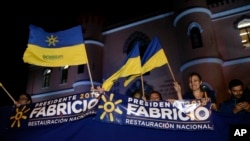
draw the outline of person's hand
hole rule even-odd
[[[97,90],[98,90],[100,94],[105,94],[105,90],[99,86],[97,86]]]
[[[101,98],[99,97],[103,94],[105,94],[105,90],[99,86],[96,87],[98,88],[91,87],[90,91],[91,89],[91,94],[96,97],[99,98]]]
[[[233,113],[237,113],[243,110],[244,109],[243,104],[244,106],[243,102],[239,102],[241,103],[237,103],[234,108],[233,111]]]
[[[91,86],[90,91],[94,91],[95,89],[95,88]]]
[[[248,112],[250,112],[250,103],[246,102],[242,102],[242,108]]]
[[[175,81],[173,82],[174,86],[175,91],[176,89],[178,100],[182,100],[182,98],[181,87],[177,81]]]
[[[101,94],[102,94],[106,91],[104,89],[99,86],[96,87],[98,88],[91,87],[91,91],[97,91]]]
[[[20,102],[15,101],[14,104],[18,107],[22,105],[19,103]]]
[[[181,88],[179,84],[177,84],[179,83],[175,81],[173,82],[174,86],[174,90],[175,89],[177,93],[181,93]]]
[[[218,111],[217,105],[214,103],[212,103],[211,106],[212,109],[216,111]]]
[[[142,96],[142,98],[144,101],[148,101],[147,100],[145,96]]]

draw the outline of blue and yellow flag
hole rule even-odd
[[[66,30],[55,32],[53,33],[49,33],[43,30],[42,28],[34,26],[35,25],[30,25],[30,31],[28,43],[28,47],[26,49],[23,56],[23,61],[30,64],[39,66],[52,67],[57,67],[69,65],[76,65],[87,64],[88,60],[85,47],[81,26],[79,25]]]
[[[146,50],[142,59],[142,73],[140,74],[143,74],[152,70],[159,67],[163,66],[163,65],[168,63],[168,61],[163,49],[162,48],[161,44],[157,36],[155,36],[148,46],[147,50]],[[132,80],[141,75],[132,75],[134,76],[130,76],[127,80],[125,80],[124,84],[125,88]]]
[[[123,64],[121,68],[107,79],[103,82],[102,88],[106,91],[109,91],[110,89],[113,85],[116,80],[121,77],[126,77],[131,75],[140,74],[141,72],[141,62],[139,50],[139,43],[136,43],[134,47],[125,59]]]

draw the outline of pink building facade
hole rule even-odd
[[[231,79],[238,78],[242,80],[246,86],[250,87],[250,79],[249,75],[250,69],[250,46],[243,44],[239,29],[236,25],[241,21],[248,18],[248,31],[250,28],[249,22],[250,10],[250,2],[245,0],[225,0],[220,3],[207,4],[205,0],[201,0],[198,2],[194,0],[185,1],[181,0],[173,5],[173,10],[157,14],[136,20],[127,24],[122,24],[111,27],[105,27],[104,18],[97,16],[83,16],[81,21],[89,62],[89,66],[85,65],[81,66],[70,66],[67,68],[47,68],[35,66],[30,66],[29,76],[27,86],[27,93],[31,94],[34,102],[41,101],[82,92],[89,91],[92,84],[95,86],[101,86],[103,81],[118,70],[127,54],[135,41],[140,41],[141,48],[145,48],[153,38],[154,36],[158,36],[170,64],[155,69],[142,77],[146,85],[144,90],[147,92],[153,89],[161,92],[164,99],[171,98],[176,98],[176,94],[173,88],[173,80],[180,82],[182,86],[183,94],[188,88],[187,80],[189,72],[197,72],[201,74],[204,83],[211,89],[215,90],[218,104],[228,97],[227,92],[227,85]],[[111,92],[129,95],[137,89],[141,89],[141,84],[137,85],[139,77],[126,87],[123,87],[124,77],[116,81],[111,90]],[[170,72],[170,71],[174,73],[174,79]]]

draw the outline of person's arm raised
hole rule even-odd
[[[178,100],[182,100],[183,98],[182,99],[181,87],[178,82],[174,81],[173,85],[174,83],[174,89],[176,90],[177,94]]]

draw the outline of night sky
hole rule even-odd
[[[39,5],[39,3],[32,3],[28,6],[16,8],[14,8],[12,4],[6,5],[6,11],[1,12],[1,28],[2,26],[1,35],[1,49],[0,62],[1,66],[0,73],[0,81],[5,89],[15,98],[21,93],[26,92],[26,87],[28,72],[28,64],[23,63],[22,57],[27,45],[29,33],[29,25],[32,24],[42,27],[45,30],[49,32],[53,32],[66,29],[78,24],[79,24],[79,17],[82,15],[86,15],[91,14],[104,16],[106,19],[106,26],[112,25],[118,23],[122,21],[128,21],[131,19],[137,19],[138,17],[142,17],[142,15],[147,15],[156,11],[163,11],[163,9],[168,9],[171,5],[165,4],[166,1],[155,3],[153,1],[149,1],[141,3],[130,3],[119,1],[120,2],[110,5],[106,6],[104,5],[108,3],[102,4],[97,8],[96,6],[96,2],[88,3],[84,4],[80,3],[75,3],[71,5],[67,3],[66,6],[44,5],[45,4]],[[13,103],[2,87],[0,89],[0,106],[9,105]]]
[[[14,97],[20,93],[25,91],[26,87],[27,75],[27,71],[28,67],[26,63],[25,65],[22,60],[22,56],[27,44],[28,33],[27,20],[28,19],[22,19],[24,18],[20,15],[8,14],[9,15],[4,15],[4,17],[2,20],[2,24],[1,49],[0,62],[1,66],[0,73],[0,81],[6,90]],[[0,91],[0,105],[12,104],[13,103],[6,93],[1,86]]]
[[[28,64],[23,63],[22,57],[24,52],[27,47],[29,32],[29,25],[32,24],[39,26],[45,29],[46,31],[51,32],[57,31],[69,28],[77,24],[78,19],[80,14],[75,12],[76,13],[68,13],[68,15],[63,15],[61,11],[57,16],[49,16],[45,13],[37,13],[29,14],[25,12],[19,12],[19,13],[4,15],[2,31],[2,40],[0,60],[1,67],[0,72],[0,82],[2,83],[3,87],[0,88],[0,106],[6,105],[13,104],[11,99],[4,90],[4,87],[15,100],[19,94],[25,92],[26,88],[28,73]]]

